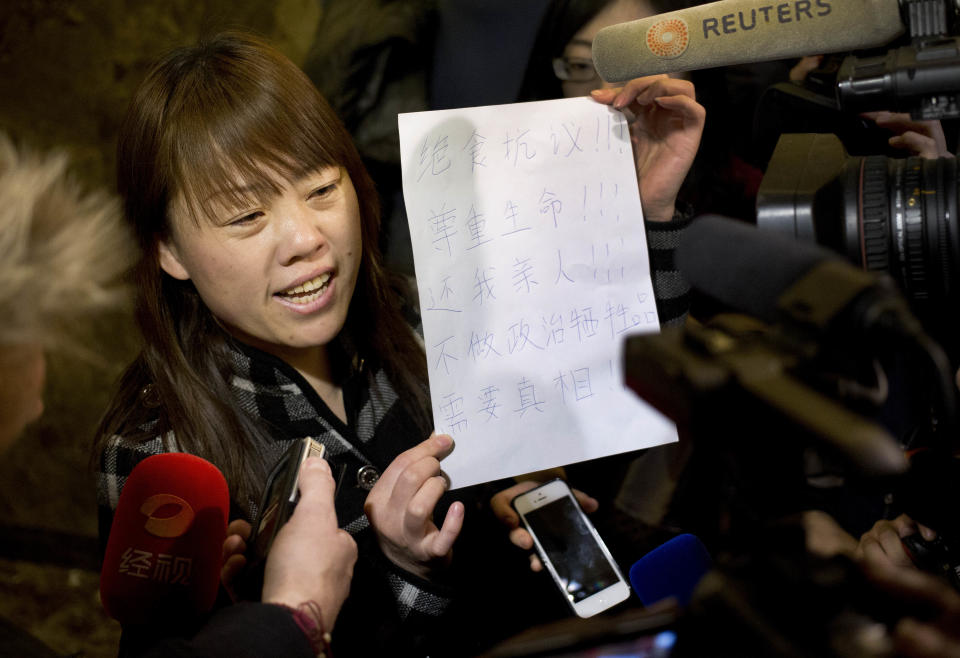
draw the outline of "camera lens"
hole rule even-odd
[[[917,316],[931,329],[955,327],[958,314],[956,269],[960,259],[960,224],[958,220],[958,168],[956,159],[888,158],[883,156],[849,157],[837,136],[820,134],[783,134],[770,161],[757,197],[757,226],[815,242],[839,252],[864,269],[889,273],[899,284]]]
[[[954,269],[960,255],[957,216],[958,171],[955,159],[925,159],[921,158],[891,159],[880,156],[870,156],[863,158],[852,158],[851,169],[859,174],[856,187],[858,200],[855,218],[847,216],[847,222],[855,220],[859,244],[858,254],[847,254],[866,269],[887,272],[899,282],[904,292],[919,314],[932,313],[947,303],[952,303],[955,292]]]

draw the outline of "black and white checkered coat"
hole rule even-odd
[[[297,371],[281,360],[244,345],[233,350],[234,374],[230,386],[240,409],[262,420],[272,433],[267,443],[259,447],[268,463],[276,462],[293,440],[310,435],[324,444],[335,475],[341,472],[336,504],[339,524],[355,538],[359,550],[350,595],[339,616],[334,634],[334,648],[337,655],[381,655],[381,650],[392,655],[416,655],[424,652],[424,643],[452,601],[452,589],[422,580],[392,565],[381,552],[362,508],[368,492],[357,479],[359,469],[371,466],[381,473],[399,453],[424,440],[382,371],[354,373],[344,384],[343,391],[349,425],[338,419]],[[139,461],[154,454],[177,451],[176,437],[167,434],[139,444],[115,436],[100,457],[98,496],[101,538],[104,544],[126,478]]]

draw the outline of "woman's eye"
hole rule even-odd
[[[331,183],[319,187],[314,190],[310,193],[309,198],[313,199],[326,197],[333,193],[336,188],[336,183]]]
[[[228,225],[233,226],[242,226],[251,224],[264,214],[259,211],[255,211],[238,216],[228,222]]]

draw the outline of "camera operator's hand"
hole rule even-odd
[[[510,529],[509,538],[514,545],[524,550],[531,551],[534,547],[533,539],[527,530],[520,525],[520,518],[512,506],[511,501],[518,495],[544,483],[533,480],[525,480],[497,493],[490,499],[490,506],[495,516]],[[585,512],[590,513],[596,511],[599,505],[597,501],[583,492],[576,489],[571,490]],[[542,571],[543,564],[535,552],[530,555],[530,567],[532,571],[537,572]]]
[[[879,126],[896,134],[888,140],[891,147],[908,151],[917,156],[930,159],[934,159],[942,157],[956,157],[949,150],[946,143],[946,138],[940,122],[935,120],[925,121],[915,121],[907,113],[893,113],[886,111],[864,113],[860,116],[874,121]]]
[[[824,55],[803,56],[789,72],[789,78],[792,82],[801,83],[806,79],[810,72],[817,69],[822,63]]]
[[[908,516],[904,514],[892,520],[878,520],[869,531],[861,536],[855,557],[870,568],[887,568],[891,567],[906,568],[916,568],[903,546],[901,539],[919,532],[926,541],[931,541],[937,537],[936,532],[914,521]]]
[[[866,571],[869,578],[887,592],[897,597],[910,612],[896,623],[892,631],[892,638],[896,655],[912,658],[960,658],[960,594],[938,578],[917,570],[910,570],[868,567]]]
[[[620,88],[598,89],[591,92],[593,99],[618,109],[628,110],[635,116],[630,122],[630,130],[638,178],[641,201],[645,218],[650,221],[669,221],[673,218],[677,195],[697,153],[705,122],[706,111],[696,100],[692,82],[661,75],[638,78],[630,81]]]

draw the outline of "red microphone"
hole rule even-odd
[[[210,611],[216,599],[229,511],[229,495],[227,483],[219,469],[204,459],[184,453],[166,453],[146,458],[133,469],[121,493],[113,520],[101,571],[100,594],[104,608],[110,616],[125,625],[146,625],[155,623],[190,621]]]

